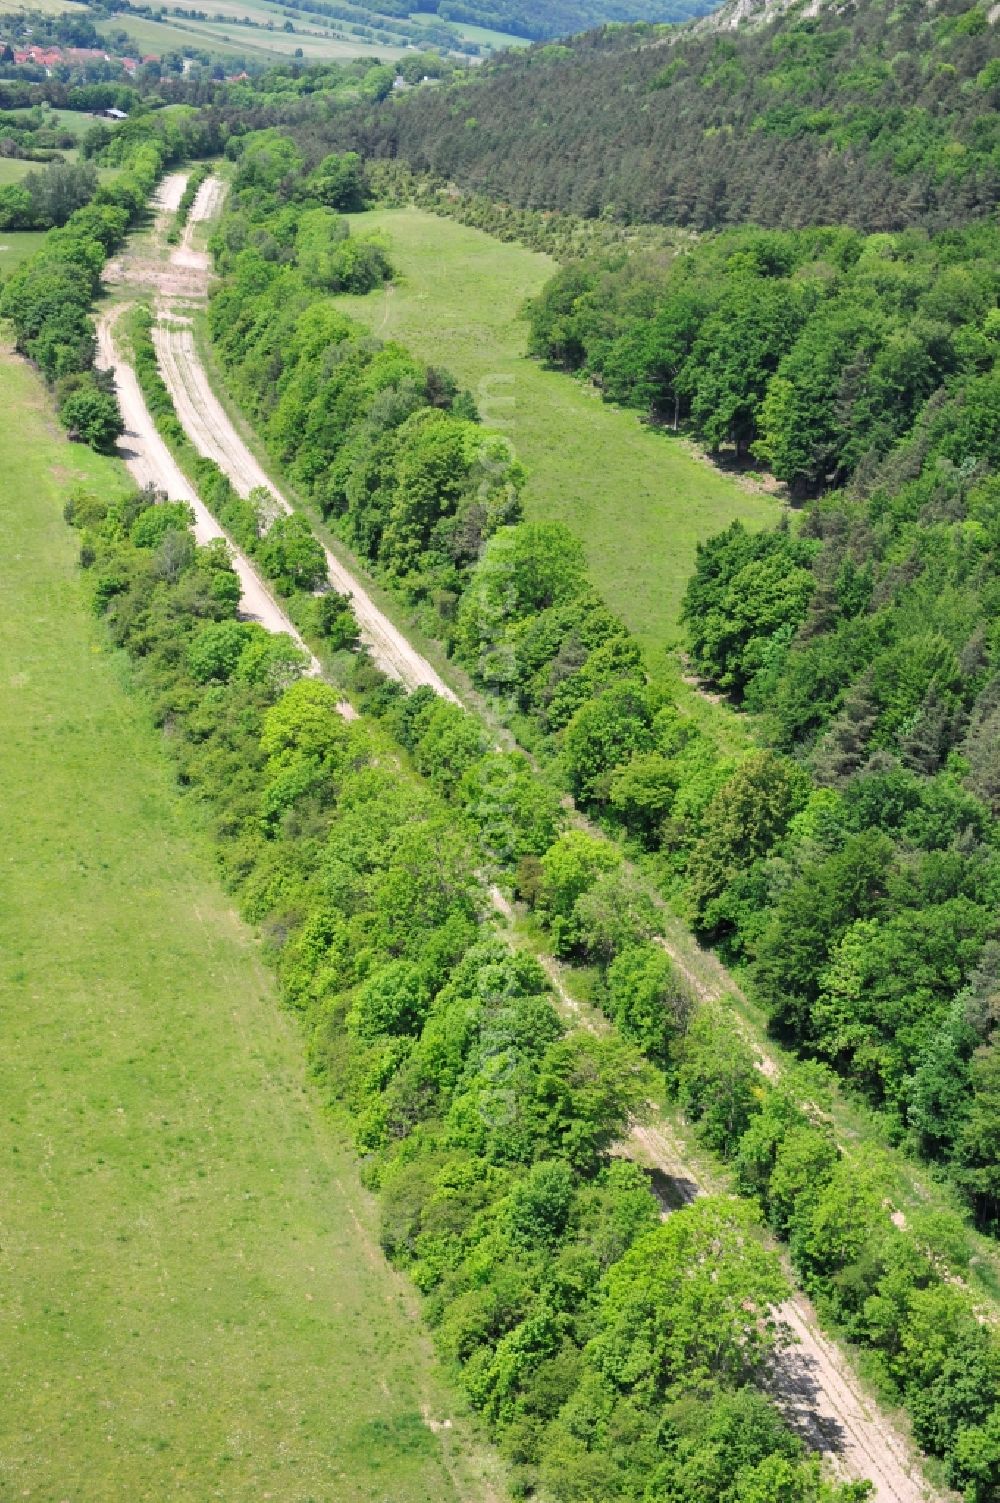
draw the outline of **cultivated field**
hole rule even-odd
[[[511,47],[522,48],[531,45],[526,38],[461,21],[455,21],[450,24],[461,39],[480,44],[495,50]],[[410,19],[427,24],[441,25],[441,17],[434,12],[422,11],[410,12]]]
[[[606,406],[593,390],[524,356],[528,328],[517,316],[526,298],[539,290],[555,268],[551,259],[424,211],[410,208],[355,215],[355,232],[380,228],[389,235],[399,283],[389,291],[338,301],[384,337],[396,337],[422,357],[450,368],[461,384],[471,388],[486,423],[507,430],[530,475],[524,499],[529,517],[564,520],[584,541],[595,581],[657,662],[664,646],[677,640],[677,614],[697,543],[739,517],[752,527],[775,521],[780,507],[772,497],[748,490],[691,453],[683,443],[642,426],[636,413]]]
[[[371,1210],[355,1179],[353,1161],[304,1083],[302,1040],[278,1007],[251,938],[216,884],[192,815],[177,793],[156,735],[86,607],[72,535],[60,516],[65,492],[78,478],[103,489],[124,485],[122,468],[66,443],[56,432],[37,378],[6,355],[0,362],[0,449],[5,503],[0,719],[6,766],[0,844],[9,875],[0,912],[4,1033],[1,1063],[0,1356],[5,1381],[0,1433],[0,1497],[93,1502],[180,1499],[433,1503],[494,1499],[472,1459],[461,1474],[453,1451],[477,1456],[463,1422],[439,1429],[448,1407],[404,1283],[389,1271],[371,1237]]]
[[[294,33],[281,30],[287,13],[258,0],[248,4],[231,6],[234,19],[199,21],[177,18],[165,13],[159,21],[117,15],[110,20],[99,24],[98,29],[106,36],[125,30],[139,51],[159,55],[172,51],[186,52],[203,51],[225,58],[243,57],[263,61],[291,58],[299,48],[306,61],[349,61],[366,55],[388,61],[404,56],[404,49],[348,36],[342,37],[325,30],[323,17],[306,15],[294,22]],[[252,25],[239,25],[234,17],[250,16]],[[267,21],[273,22],[275,29],[268,29]]]
[[[21,0],[0,0],[0,15],[30,10],[34,10],[46,15],[56,15],[66,13],[81,13],[86,9],[85,5],[79,3],[75,0],[32,0],[30,5]]]

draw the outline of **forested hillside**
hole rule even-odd
[[[815,18],[783,17],[761,28],[661,34],[642,27],[589,33],[566,48],[541,47],[488,64],[465,88],[424,92],[335,124],[336,138],[374,155],[399,155],[411,164],[517,205],[711,228],[742,222],[788,227],[836,222],[875,231],[916,224],[939,228],[989,214],[997,199],[1000,66],[996,29],[983,7],[964,0],[920,1],[896,9],[883,0],[862,7],[824,7]]]
[[[706,14],[713,9],[713,0],[433,0],[429,6],[444,20],[461,21],[536,40],[563,37],[609,22],[675,22]],[[398,0],[399,14],[410,15],[410,0]],[[393,0],[378,7],[394,14]]]

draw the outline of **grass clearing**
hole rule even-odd
[[[0,1355],[6,1378],[0,1437],[0,1495],[82,1503],[182,1499],[437,1503],[496,1498],[465,1420],[436,1433],[423,1420],[448,1416],[451,1399],[429,1353],[409,1287],[388,1269],[372,1238],[372,1206],[357,1184],[353,1157],[307,1087],[298,1028],[279,1010],[254,944],[213,878],[208,848],[177,790],[158,738],[85,604],[72,535],[60,516],[65,492],[77,480],[108,489],[126,485],[122,467],[69,444],[58,432],[39,381],[23,363],[0,357],[0,398],[9,420],[0,430],[8,535],[0,566],[4,587],[1,716],[6,772],[0,831],[8,876],[0,911],[4,1046],[0,1060],[0,1285]]]
[[[46,163],[10,157],[0,157],[0,187],[20,182],[31,171],[42,171]]]
[[[0,231],[0,278],[6,277],[25,260],[39,249],[44,238],[45,231]]]
[[[528,518],[564,521],[583,540],[596,584],[641,640],[655,669],[664,667],[664,649],[678,642],[677,618],[683,590],[694,561],[696,544],[739,517],[751,528],[776,522],[781,506],[772,496],[748,489],[691,452],[685,442],[642,426],[636,413],[608,406],[587,386],[524,357],[528,326],[517,317],[525,299],[541,290],[556,265],[550,258],[411,206],[353,216],[355,233],[380,229],[388,234],[399,283],[387,292],[338,299],[340,306],[385,338],[397,338],[424,359],[447,367],[474,394],[485,422],[508,433],[530,476],[524,498]]]
[[[526,38],[489,28],[483,27],[457,20],[447,22],[460,40],[478,43],[494,50],[501,50],[509,48],[528,48],[532,43]],[[433,25],[442,25],[442,18],[435,12],[415,11],[410,13],[410,19],[415,22]]]

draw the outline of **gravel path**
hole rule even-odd
[[[310,675],[320,674],[320,664],[245,555],[235,546],[189,485],[155,427],[133,369],[114,348],[113,327],[126,308],[122,304],[102,315],[97,326],[99,367],[114,371],[116,390],[127,430],[117,448],[139,486],[153,485],[170,499],[187,501],[195,513],[195,540],[203,545],[217,538],[226,541],[241,586],[240,615],[245,619],[257,622],[270,632],[288,634],[308,659]],[[357,712],[346,702],[340,707],[346,718],[355,718]]]
[[[286,514],[294,509],[276,489],[240,436],[213,391],[196,347],[192,330],[186,319],[169,320],[153,329],[160,369],[181,422],[195,447],[218,465],[243,497],[259,486],[268,489]],[[457,696],[377,605],[354,576],[328,547],[325,551],[330,582],[339,593],[350,596],[362,639],[379,668],[411,689],[427,685],[443,697],[457,703]],[[210,177],[201,186],[193,204],[183,244],[172,254],[171,264],[190,274],[203,266],[207,281],[209,259],[191,248],[190,236],[195,225],[217,212],[225,187],[218,178]],[[167,307],[174,286],[169,271],[157,287],[161,305]]]

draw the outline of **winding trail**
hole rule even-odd
[[[233,543],[186,480],[154,424],[143,397],[133,368],[116,350],[113,337],[115,324],[126,310],[124,303],[104,313],[97,323],[99,368],[114,372],[115,385],[126,428],[117,450],[140,487],[153,486],[170,500],[187,502],[195,513],[194,534],[200,546],[219,539],[225,542],[241,585],[240,616],[263,626],[269,632],[289,635],[309,662],[308,673],[314,676],[320,673],[320,664],[247,557]],[[341,710],[350,719],[357,714],[346,701]]]
[[[808,1299],[797,1293],[777,1311],[791,1341],[774,1355],[769,1381],[772,1392],[793,1424],[842,1479],[863,1478],[872,1483],[874,1503],[931,1503],[942,1498],[922,1477],[911,1445],[866,1394],[846,1355],[822,1333]],[[209,260],[192,246],[193,228],[216,213],[224,192],[217,179],[208,178],[198,193],[184,238],[167,263],[124,263],[124,275],[154,290],[167,320],[153,331],[158,357],[179,417],[195,447],[216,462],[243,496],[258,486],[266,487],[285,511],[293,510],[271,483],[213,393],[195,344],[191,324],[175,304],[206,296]],[[457,698],[330,551],[326,551],[332,584],[351,597],[364,639],[379,666],[411,688],[426,684],[456,703]],[[665,1215],[713,1189],[697,1174],[666,1120],[661,1119],[635,1124],[619,1152],[650,1168]],[[151,467],[157,482],[172,495],[179,481],[182,498],[194,500],[155,430],[147,435],[129,384],[135,377],[120,360],[116,368],[131,438],[146,453],[128,455],[131,464]],[[602,1026],[587,1016],[563,986],[558,965],[541,956],[563,1011],[574,1025],[597,1030]],[[511,907],[497,888],[490,895],[499,916],[512,920]],[[705,985],[684,965],[700,991]],[[169,465],[177,472],[164,484]],[[110,331],[102,328],[102,340],[110,340]]]
[[[180,246],[175,249],[159,275],[149,263],[142,264],[142,278],[153,286],[163,318],[154,328],[153,336],[162,375],[180,420],[197,450],[217,464],[244,498],[259,487],[269,491],[282,511],[290,515],[294,508],[276,488],[238,433],[213,391],[195,344],[190,321],[172,305],[193,295],[186,282],[200,280],[199,296],[206,296],[210,269],[209,256],[192,245],[196,228],[218,213],[226,187],[218,177],[209,176],[197,191]],[[444,698],[457,703],[457,696],[377,605],[358,580],[328,547],[324,547],[330,583],[337,592],[350,597],[362,639],[379,669],[411,690],[426,685]]]

